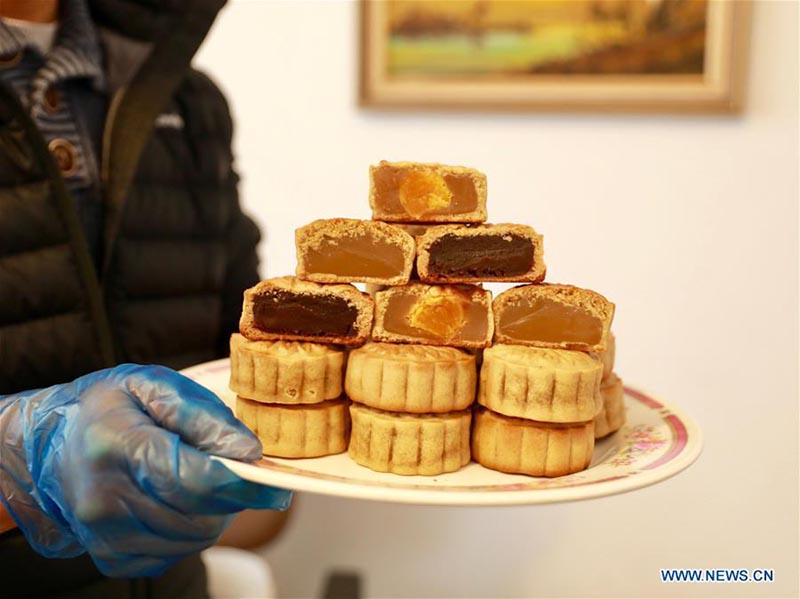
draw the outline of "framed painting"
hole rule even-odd
[[[750,0],[361,0],[361,50],[360,103],[366,107],[468,109],[699,112],[735,112],[741,108],[749,26]]]

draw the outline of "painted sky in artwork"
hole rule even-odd
[[[386,4],[388,25],[387,72],[390,77],[513,77],[546,74],[703,74],[707,4],[706,0],[389,0]]]

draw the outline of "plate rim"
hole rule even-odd
[[[619,494],[650,486],[671,478],[689,467],[699,458],[704,446],[703,434],[697,423],[682,408],[636,386],[624,385],[625,395],[639,401],[656,411],[670,426],[674,443],[676,422],[684,428],[685,441],[675,455],[670,456],[670,449],[653,462],[635,472],[611,479],[566,487],[489,490],[473,491],[431,488],[427,489],[394,487],[333,480],[264,468],[258,470],[269,473],[270,483],[259,480],[255,482],[296,491],[343,498],[411,505],[432,505],[458,507],[538,505],[580,501]],[[253,465],[217,456],[212,456],[238,475],[249,480],[247,473]],[[189,367],[180,372],[191,377],[195,370],[220,368],[228,365],[230,359],[224,358]]]

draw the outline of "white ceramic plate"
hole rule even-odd
[[[501,473],[471,463],[457,472],[430,477],[397,475],[374,472],[351,461],[347,453],[311,459],[264,458],[252,464],[217,458],[243,478],[263,484],[299,491],[344,497],[400,503],[439,505],[514,505],[548,503],[579,500],[625,492],[650,485],[675,475],[693,463],[702,451],[702,439],[699,427],[678,408],[627,386],[625,392],[627,423],[621,430],[597,443],[593,460],[587,471],[551,479]],[[225,359],[198,365],[187,369],[183,373],[218,394],[232,408],[236,397],[228,388],[229,362]]]

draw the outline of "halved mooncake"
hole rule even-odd
[[[383,161],[376,166],[370,166],[370,203],[374,220],[397,222],[482,222],[486,220],[486,176],[477,170],[463,167],[407,162],[392,163]]]
[[[251,340],[269,340],[280,339],[351,345],[358,345],[364,342],[369,336],[373,318],[373,301],[368,295],[347,284],[324,285],[301,280],[295,277],[280,277],[262,281],[244,292],[244,300],[240,326],[240,333]]]
[[[546,268],[543,257],[543,245],[542,236],[529,226],[514,224],[496,224],[471,226],[459,225],[443,225],[431,227],[417,239],[417,270],[421,281],[432,283],[469,283],[494,281],[501,282],[538,282],[544,279]]]
[[[376,310],[372,339],[400,343],[416,343],[468,348],[485,348],[492,342],[493,322],[491,311],[491,293],[473,285],[428,285],[413,283],[408,285],[388,288],[375,294]]]
[[[498,295],[493,302],[496,342],[550,348],[568,349],[591,352],[600,352],[606,349],[609,332],[614,313],[614,304],[597,292],[568,285],[546,284],[517,286]]]
[[[377,221],[336,218],[315,221],[297,230],[295,235],[297,255],[297,276],[307,280],[323,283],[338,283],[361,282],[388,285],[400,285],[408,282],[414,264],[415,250],[414,238],[400,227]]]

